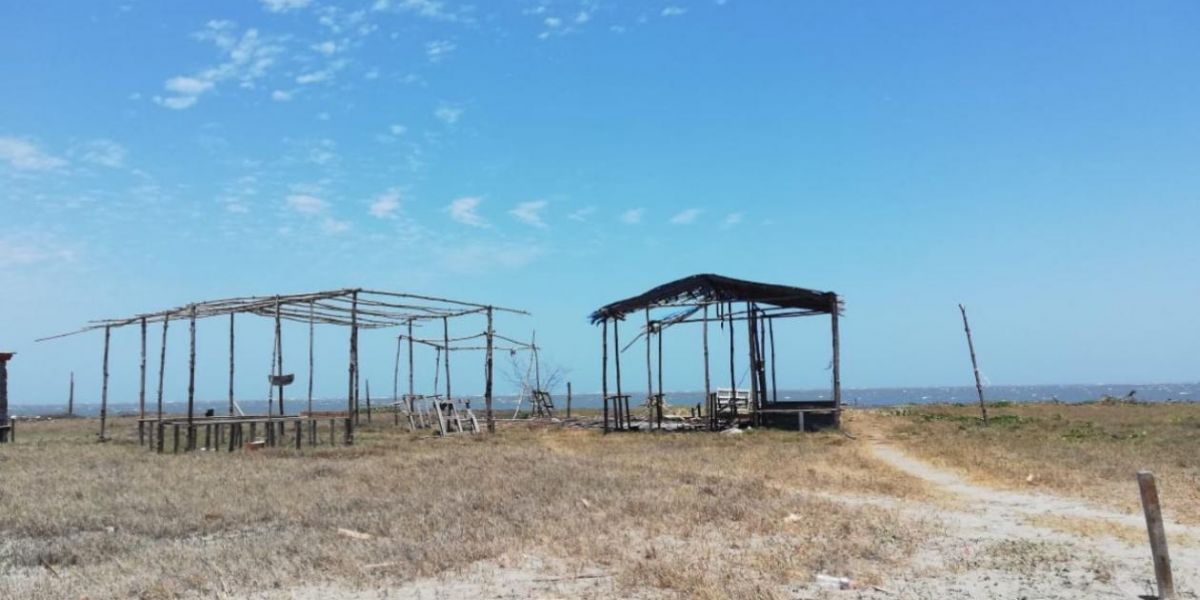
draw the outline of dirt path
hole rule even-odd
[[[1092,506],[1080,500],[1042,493],[1001,490],[976,485],[955,473],[932,466],[883,441],[866,441],[877,458],[889,465],[925,481],[954,499],[952,508],[928,506],[908,508],[936,522],[946,533],[915,558],[916,568],[884,586],[892,594],[874,593],[863,597],[946,598],[1134,598],[1153,594],[1153,573],[1147,545],[1102,534],[1082,535],[1060,527],[1049,528],[1041,523],[1115,524],[1115,528],[1145,528],[1141,517]],[[1200,539],[1200,530],[1169,522],[1168,538],[1194,541],[1189,544],[1177,543],[1171,547],[1176,586],[1181,598],[1196,598],[1194,585],[1200,582],[1200,552],[1193,542]]]

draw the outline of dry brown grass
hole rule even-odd
[[[992,425],[983,428],[978,421],[978,407],[937,405],[894,410],[865,411],[858,419],[859,430],[866,434],[882,435],[934,463],[963,470],[973,478],[987,484],[1024,489],[1042,487],[1056,492],[1085,498],[1134,513],[1140,507],[1134,473],[1142,468],[1154,471],[1158,477],[1160,495],[1165,510],[1183,522],[1200,522],[1200,465],[1195,458],[1200,452],[1200,404],[1100,402],[1084,404],[1047,403],[994,406],[989,409]]]
[[[810,581],[814,571],[845,573],[867,580],[906,559],[929,529],[891,510],[846,505],[807,492],[921,497],[922,485],[870,460],[861,446],[839,435],[758,431],[736,436],[705,434],[626,434],[603,436],[593,431],[508,426],[497,436],[440,440],[416,436],[381,425],[360,431],[357,447],[269,451],[247,454],[154,455],[130,441],[131,421],[116,420],[117,442],[96,444],[93,421],[56,421],[23,425],[17,444],[0,447],[0,598],[240,596],[253,592],[284,595],[294,587],[332,585],[343,588],[391,586],[485,561],[539,554],[612,573],[619,590],[693,598],[780,597],[788,582]],[[337,527],[370,533],[373,539],[359,540],[337,535]]]

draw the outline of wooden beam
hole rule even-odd
[[[840,427],[842,405],[841,396],[840,355],[839,312],[839,300],[836,294],[831,294],[832,299],[831,313],[832,363],[833,391],[833,398],[837,411],[835,414],[836,424]]]
[[[228,406],[228,414],[232,417],[235,413],[235,316],[232,312],[230,315],[229,340],[229,373]]]
[[[708,411],[708,416],[710,429],[715,429],[716,425],[715,408],[715,403],[711,398],[710,359],[709,355],[708,312],[709,312],[707,303],[704,307],[703,336],[704,379],[705,389],[705,400]]]
[[[315,326],[314,320],[312,315],[313,303],[309,303],[310,310],[308,346],[308,365],[307,408],[308,414],[313,413],[314,364],[314,348]],[[315,421],[312,426],[315,431]]]
[[[100,415],[100,425],[99,440],[102,442],[107,441],[106,431],[109,369],[109,356],[111,328],[107,326],[104,329],[104,343],[102,369],[102,385]]]
[[[494,334],[493,310],[490,306],[487,311],[487,346],[485,362],[485,412],[487,429],[488,433],[495,434],[495,422],[493,410],[493,356]]]
[[[983,424],[988,426],[988,418],[982,383],[977,363],[976,354],[974,349],[972,336],[965,308],[961,303],[959,305],[969,349],[970,357],[972,364]],[[834,314],[834,321],[836,324],[836,311]]]
[[[443,317],[443,332],[447,350],[444,352],[445,358],[444,363],[445,367],[445,377],[446,401],[453,402],[451,391],[451,381],[450,358],[451,354],[449,347],[448,318]]]
[[[1172,600],[1176,598],[1166,536],[1162,518],[1155,477],[1153,473],[1148,471],[1138,471],[1137,479],[1150,542],[1158,592],[1158,598],[1165,600]]]
[[[140,355],[139,403],[139,418],[145,418],[146,375],[147,345],[147,321],[142,317],[140,325],[141,340]]]
[[[168,332],[169,320],[164,319],[162,323],[162,332],[160,352],[160,361],[158,377],[157,400],[157,416],[160,420],[163,415],[164,383],[166,353],[168,338],[167,336]]]
[[[602,322],[602,389],[603,411],[603,429],[605,433],[609,433],[609,410],[608,387],[608,337],[607,332],[608,320],[606,317]]]
[[[195,307],[193,307],[189,323],[190,346],[189,355],[189,369],[187,403],[188,432],[187,433],[187,450],[194,450],[195,436],[195,431],[193,427],[195,391],[196,344],[196,318]]]

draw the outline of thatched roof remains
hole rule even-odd
[[[628,314],[650,308],[697,306],[730,302],[748,302],[792,310],[797,314],[829,314],[835,310],[841,311],[837,294],[797,287],[748,281],[714,274],[698,274],[661,285],[639,295],[605,305],[589,315],[593,324],[608,319],[623,319]]]

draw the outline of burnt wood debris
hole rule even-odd
[[[481,429],[467,399],[452,396],[450,355],[455,352],[484,351],[484,418],[488,431],[494,431],[493,390],[493,351],[528,351],[532,346],[495,333],[494,320],[497,313],[529,316],[527,311],[410,293],[354,288],[288,295],[239,297],[199,302],[125,318],[91,321],[81,329],[37,340],[44,341],[96,331],[104,332],[99,439],[108,440],[108,383],[111,337],[121,328],[135,325],[140,336],[137,436],[139,444],[163,452],[169,435],[173,451],[237,449],[247,445],[285,445],[352,444],[359,421],[359,331],[399,329],[391,406],[398,412],[393,422],[413,428],[439,426],[439,434],[478,433]],[[274,333],[265,414],[246,414],[238,404],[234,384],[237,314],[251,315],[273,319]],[[196,322],[228,315],[229,386],[227,414],[196,413]],[[317,411],[313,410],[314,332],[317,325],[349,328],[346,407],[344,411]],[[168,327],[172,321],[188,321],[188,384],[185,415],[164,413],[164,373],[167,366]],[[308,377],[303,410],[288,411],[283,388],[294,382],[295,374],[284,372],[283,322],[299,322],[308,326]],[[413,378],[414,350],[416,346],[433,347],[444,364],[445,388],[429,394],[417,394]],[[154,324],[161,328],[155,407],[149,410],[146,403],[147,331]],[[12,439],[4,393],[4,366],[11,354],[0,361],[0,441]],[[485,326],[480,333],[451,338],[451,322],[481,320]],[[398,395],[400,350],[406,344],[408,349],[408,394]],[[441,335],[429,340],[415,336],[413,330],[425,323],[440,325]]]

